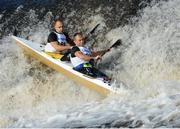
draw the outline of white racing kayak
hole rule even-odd
[[[99,79],[93,78],[86,76],[83,74],[74,70],[70,62],[63,62],[58,59],[53,58],[47,54],[43,51],[44,47],[44,46],[38,43],[32,42],[32,41],[21,38],[14,36],[11,37],[16,41],[16,42],[24,51],[32,56],[41,62],[45,64],[51,68],[61,73],[79,83],[82,84],[82,85],[94,90],[104,95],[108,95],[111,92],[117,93],[117,89],[116,88],[111,85],[113,84],[108,84]]]

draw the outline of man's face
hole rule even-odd
[[[58,21],[55,23],[54,29],[55,27],[56,32],[61,33],[65,32],[64,31],[64,27],[62,22]]]
[[[77,35],[74,40],[75,44],[78,46],[83,46],[84,44],[84,40],[83,36],[79,35]]]

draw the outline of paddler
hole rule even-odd
[[[94,62],[95,62],[100,59],[101,59],[101,54],[102,56],[105,52],[109,51],[109,49],[95,52],[93,52],[84,46],[85,43],[83,35],[80,33],[76,33],[74,36],[73,40],[76,46],[74,46],[71,50],[71,57],[70,59],[73,66],[73,69],[87,75],[92,77],[95,78],[102,78],[106,81],[111,79],[106,75],[100,71],[96,68],[94,66]]]
[[[59,53],[64,54],[69,52],[66,51],[71,51],[69,50],[73,47],[71,46],[73,43],[68,34],[69,33],[64,32],[64,26],[63,22],[59,19],[58,19],[56,20],[55,20],[53,25],[54,29],[49,35],[48,38],[48,42],[45,47],[45,52],[55,53]]]

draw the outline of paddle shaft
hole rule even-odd
[[[118,46],[122,45],[122,40],[120,39],[118,39],[114,44],[110,46],[110,48],[105,51],[105,52],[101,54],[101,57],[104,55],[109,51],[110,51],[110,49],[118,47]]]

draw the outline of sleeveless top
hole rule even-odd
[[[65,34],[63,33],[52,32],[49,36],[48,38],[48,42],[45,47],[45,52],[57,52],[55,48],[52,46],[50,42],[57,41],[59,45],[65,45],[63,46],[67,45],[67,39]]]
[[[77,67],[79,65],[84,63],[88,63],[90,61],[85,61],[81,59],[80,58],[75,56],[75,52],[80,51],[84,54],[90,56],[91,55],[91,51],[87,48],[86,47],[82,47],[74,46],[71,50],[71,58],[70,59],[73,66],[73,67]]]
[[[62,33],[63,34],[55,32],[54,32],[57,36],[57,40],[60,45],[64,45],[64,47],[67,43],[66,36]]]

